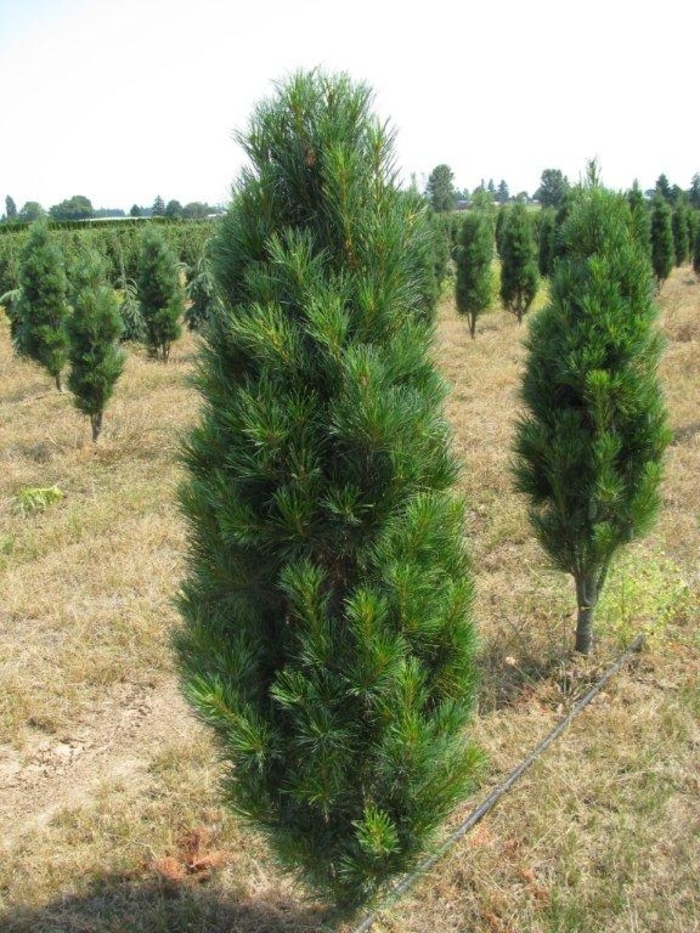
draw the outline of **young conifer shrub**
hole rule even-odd
[[[69,311],[66,299],[67,283],[63,258],[60,250],[52,238],[47,225],[41,221],[32,226],[21,254],[19,272],[19,296],[13,308],[15,320],[13,330],[16,349],[20,354],[33,360],[46,369],[53,378],[58,389],[62,391],[62,372],[67,361],[68,339],[65,326]]]
[[[465,217],[460,231],[455,252],[456,266],[456,284],[455,291],[457,311],[467,316],[470,335],[474,340],[477,318],[490,307],[492,296],[492,282],[491,265],[494,249],[494,235],[491,221],[485,213],[477,210],[469,212]]]
[[[651,217],[651,259],[658,289],[668,277],[672,271],[675,261],[671,208],[666,200],[657,194],[654,200]]]
[[[501,236],[501,277],[500,296],[505,308],[514,314],[519,324],[530,307],[537,293],[539,282],[536,247],[531,223],[526,207],[519,203],[510,209]]]
[[[118,344],[124,327],[119,312],[119,300],[114,290],[106,281],[106,263],[97,251],[86,252],[76,267],[72,284],[73,296],[72,303],[73,311],[66,326],[70,340],[68,354],[71,367],[68,379],[68,387],[73,394],[75,407],[90,418],[93,442],[97,442],[102,428],[104,410],[113,393],[115,385],[124,368],[126,353]]]
[[[180,337],[182,330],[181,320],[184,309],[184,295],[179,279],[179,268],[177,258],[170,249],[161,230],[149,225],[143,234],[139,256],[136,284],[147,349],[151,356],[167,363],[172,342]]]
[[[392,183],[393,135],[371,114],[372,92],[346,77],[313,72],[296,74],[257,107],[241,143],[249,158],[212,248],[217,297],[205,326],[197,378],[204,409],[183,453],[189,475],[180,496],[189,531],[189,568],[180,599],[183,626],[176,641],[184,691],[197,712],[214,728],[230,767],[226,786],[233,806],[265,833],[283,864],[300,871],[318,892],[341,908],[356,908],[411,865],[470,782],[478,756],[465,734],[474,695],[474,639],[470,615],[472,579],[463,543],[462,508],[452,491],[456,470],[443,411],[445,388],[430,359],[431,325],[425,307],[427,264],[420,243],[430,233],[424,206],[403,196]]]
[[[525,411],[517,431],[515,472],[517,487],[531,499],[531,521],[539,541],[556,567],[574,576],[578,610],[575,648],[584,654],[591,650],[594,612],[615,552],[622,546],[651,529],[658,510],[662,455],[669,441],[665,407],[657,375],[662,343],[656,324],[657,311],[653,299],[653,280],[647,254],[635,231],[633,218],[624,197],[603,189],[594,179],[581,191],[562,230],[564,252],[554,271],[549,304],[532,319],[527,339],[528,354],[522,390]]]

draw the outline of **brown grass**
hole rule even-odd
[[[175,504],[178,436],[196,417],[197,399],[185,382],[195,344],[187,336],[165,367],[133,352],[106,417],[103,438],[92,448],[89,425],[38,369],[11,356],[5,321],[0,326],[0,846],[0,926],[9,931],[308,931],[334,927],[334,921],[278,873],[264,846],[223,808],[216,788],[220,769],[208,734],[197,725],[178,695],[168,640],[176,619],[171,601],[183,570],[183,531]],[[573,591],[570,581],[550,571],[529,531],[524,503],[512,493],[508,470],[524,332],[510,315],[494,311],[480,321],[474,342],[448,297],[442,305],[436,353],[452,389],[447,406],[463,468],[459,486],[468,503],[468,533],[478,585],[476,611],[481,641],[482,688],[474,732],[490,761],[479,799],[525,756],[640,627],[650,635],[645,653],[617,677],[509,795],[414,888],[375,922],[378,933],[525,933],[591,933],[601,931],[680,933],[700,928],[699,844],[700,654],[698,603],[700,556],[700,424],[697,405],[700,364],[700,287],[684,269],[673,274],[660,295],[668,347],[662,370],[675,440],[668,453],[663,513],[653,534],[629,549],[611,581],[598,621],[599,642],[588,661],[572,657]],[[18,508],[23,489],[56,486],[66,495],[41,511]],[[454,815],[454,826],[468,813],[476,798]]]

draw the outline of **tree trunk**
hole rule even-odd
[[[594,613],[598,598],[598,588],[595,577],[585,574],[576,579],[576,588],[578,609],[576,633],[575,650],[585,655],[589,654],[592,646],[593,626]]]
[[[62,393],[64,392],[64,388],[62,383],[61,374],[60,372],[55,373],[55,384],[58,391]]]
[[[103,413],[99,412],[91,416],[92,438],[93,443],[96,443],[98,439],[101,432],[102,427],[102,423]]]

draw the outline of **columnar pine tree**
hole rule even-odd
[[[700,223],[695,223],[695,233],[692,259],[693,269],[696,275],[700,275]]]
[[[177,643],[185,694],[216,733],[230,766],[228,788],[234,807],[265,831],[284,864],[302,870],[310,884],[341,907],[356,907],[414,862],[429,836],[463,793],[475,766],[475,751],[464,735],[473,697],[472,579],[463,547],[462,508],[452,493],[456,470],[442,409],[445,388],[430,359],[431,328],[423,307],[425,265],[415,244],[428,234],[425,211],[393,186],[393,136],[371,114],[372,95],[365,85],[317,71],[295,75],[258,106],[240,141],[249,159],[214,244],[214,272],[219,298],[204,333],[197,382],[205,406],[184,453],[189,476],[180,497],[189,528],[190,563],[180,602],[184,624]]]
[[[537,293],[539,282],[537,263],[537,255],[531,223],[526,207],[522,204],[516,204],[510,212],[502,234],[501,259],[501,277],[500,296],[505,308],[515,315],[519,324],[529,308]]]
[[[76,408],[91,419],[92,441],[97,443],[102,427],[104,410],[113,393],[116,382],[123,370],[126,354],[119,344],[123,326],[119,312],[119,300],[114,290],[106,281],[106,265],[101,256],[94,251],[84,254],[82,262],[76,269],[72,283],[73,295],[72,299],[73,311],[66,325],[70,339],[69,356],[71,367],[67,384],[73,395]]]
[[[492,295],[492,284],[491,263],[493,258],[494,244],[493,228],[488,216],[478,210],[467,213],[462,225],[455,254],[456,266],[456,303],[458,312],[467,316],[470,334],[474,340],[477,318],[491,305]]]
[[[496,248],[499,258],[501,257],[501,253],[503,240],[503,234],[510,212],[509,206],[501,205],[496,214],[495,229],[495,240]]]
[[[537,537],[556,567],[574,576],[578,609],[575,650],[588,654],[592,644],[593,616],[613,556],[620,546],[645,533],[652,526],[658,509],[662,454],[669,440],[664,403],[656,372],[662,348],[656,320],[651,271],[648,259],[633,231],[631,216],[624,197],[601,188],[593,181],[580,194],[563,229],[565,252],[552,278],[550,303],[532,319],[527,340],[528,355],[522,393],[526,409],[517,433],[515,474],[518,489],[531,497],[531,519]]]
[[[184,298],[179,279],[179,269],[176,257],[169,248],[161,230],[149,225],[144,232],[141,244],[136,282],[137,292],[145,333],[145,341],[150,355],[167,362],[172,342],[180,337],[182,329],[181,320],[184,309]]]
[[[688,223],[688,208],[686,204],[682,202],[675,207],[672,213],[672,228],[675,263],[676,267],[688,262],[690,250]]]
[[[542,277],[549,277],[553,271],[555,256],[556,228],[556,212],[552,209],[546,208],[541,211],[540,217],[538,245],[538,271]]]
[[[671,208],[666,200],[658,194],[654,199],[651,220],[651,253],[652,265],[658,288],[667,279],[674,266],[674,251]]]
[[[636,179],[632,188],[627,193],[627,200],[632,214],[633,222],[633,231],[642,245],[648,257],[651,259],[651,219],[648,205]]]
[[[46,224],[38,221],[32,227],[21,254],[19,272],[19,298],[16,304],[15,346],[20,354],[26,356],[45,368],[53,378],[58,389],[62,391],[62,371],[67,361],[68,341],[65,325],[69,310],[66,300],[67,284],[63,258],[60,250],[53,240]]]

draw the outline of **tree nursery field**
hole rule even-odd
[[[0,926],[6,931],[114,933],[121,931],[292,933],[353,929],[280,872],[265,845],[224,807],[218,784],[222,771],[209,731],[199,724],[178,691],[171,640],[179,619],[173,602],[186,568],[185,532],[177,501],[180,443],[197,416],[198,396],[189,381],[199,338],[190,333],[173,344],[168,366],[149,358],[143,348],[130,350],[98,444],[91,443],[89,424],[45,372],[12,354],[7,320],[0,314],[0,851]],[[446,287],[439,310],[434,354],[450,389],[446,408],[462,470],[457,488],[467,501],[467,537],[477,589],[474,611],[479,639],[479,701],[471,732],[485,759],[475,791],[451,817],[448,833],[518,764],[641,631],[646,644],[491,812],[403,896],[378,914],[376,933],[680,933],[700,929],[700,768],[700,412],[700,284],[686,265],[674,271],[658,295],[666,346],[661,371],[674,438],[666,453],[660,519],[649,536],[621,551],[597,614],[595,650],[587,657],[572,654],[575,604],[570,578],[550,569],[530,530],[525,499],[514,492],[510,469],[527,325],[495,307],[479,318],[474,341],[454,306],[453,283]]]

